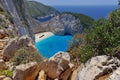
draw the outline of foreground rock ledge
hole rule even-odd
[[[112,58],[108,56],[102,55],[104,56],[97,56],[92,58],[86,63],[82,69],[78,71],[78,78],[77,76],[78,79],[76,80],[102,80],[99,78],[103,77],[103,76],[111,73],[117,69],[118,70],[120,70],[119,68],[120,66],[120,61],[116,58],[114,57]],[[111,79],[103,79],[106,80],[117,80],[113,74],[110,78]],[[119,80],[120,79],[120,78],[119,76]],[[118,75],[120,76],[120,74]]]
[[[17,66],[16,67],[16,68],[13,75],[13,80],[35,80],[35,79],[37,76],[39,72],[39,67],[37,63],[36,62],[32,62],[30,63],[24,64]]]

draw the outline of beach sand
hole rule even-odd
[[[37,42],[49,37],[53,35],[55,35],[51,32],[41,32],[43,33],[39,33],[35,34],[35,42]]]

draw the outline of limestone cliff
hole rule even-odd
[[[87,28],[91,27],[92,22],[94,21],[93,19],[88,17],[88,16],[78,14],[76,15],[80,17],[75,17],[77,16],[70,13],[62,13],[55,16],[55,17],[48,21],[42,22],[37,21],[33,19],[33,21],[37,22],[36,23],[36,26],[33,27],[33,32],[36,33],[42,32],[45,31],[50,31],[58,35],[62,35],[69,34],[74,35],[76,33],[80,33],[84,32],[84,29]]]
[[[83,30],[83,26],[81,24],[80,20],[75,18],[75,17],[70,14],[61,14],[63,15],[59,15],[55,17],[51,20],[46,22],[37,22],[39,26],[34,27],[33,29],[34,33],[45,31],[50,31],[58,35],[70,34],[74,35],[73,34],[77,33],[81,33]]]
[[[12,15],[13,22],[16,28],[18,36],[19,35],[20,36],[27,35],[31,37],[33,40],[34,38],[31,27],[30,22],[31,19],[30,18],[28,14],[27,13],[27,9],[26,11],[25,5],[23,0],[0,0],[0,7],[2,7],[3,8],[6,13],[7,11],[7,15],[8,13],[11,17]]]

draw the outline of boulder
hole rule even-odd
[[[2,80],[12,80],[10,77],[6,77]]]
[[[120,66],[120,61],[116,58],[111,58],[107,56],[103,55],[104,56],[97,56],[90,59],[84,66],[79,72],[78,70],[78,75],[77,80],[93,80],[101,78],[100,77],[110,73],[116,69],[117,69],[118,66]]]
[[[8,61],[10,58],[14,56],[14,54],[18,49],[19,48],[17,42],[18,42],[18,38],[13,38],[15,39],[11,39],[5,47],[2,52],[3,57],[5,61]]]
[[[37,80],[46,80],[46,76],[47,77],[44,71],[42,69],[39,73],[39,75]]]
[[[5,42],[4,44],[4,42],[0,41],[0,49],[1,51],[4,47]]]
[[[76,80],[77,78],[77,74],[78,70],[74,70],[71,76],[70,80]]]
[[[16,80],[35,80],[39,72],[39,67],[37,63],[35,62],[30,62],[32,63],[22,64],[18,66],[17,65],[13,75],[13,79]]]
[[[6,30],[0,29],[0,39],[2,39],[6,37],[7,35],[5,31]]]
[[[65,70],[60,76],[60,80],[69,80],[72,73],[72,68],[69,68]]]
[[[58,78],[59,80],[59,76],[68,69],[71,67],[69,65],[70,61],[70,57],[68,53],[63,52],[59,52],[57,53],[52,57],[48,60],[44,61],[40,66],[41,70],[44,70],[48,77],[52,79],[54,79]]]
[[[105,79],[108,80],[120,80],[120,67],[112,73],[109,78]]]
[[[4,70],[8,68],[5,63],[3,59],[0,59],[0,70]]]
[[[0,75],[0,80],[2,80],[7,76],[4,75]]]
[[[31,38],[30,38],[27,36],[23,36],[19,38],[17,37],[15,38],[10,40],[3,50],[2,53],[4,60],[7,61],[12,58],[17,50],[22,47],[27,47],[25,46],[29,47],[30,45],[28,44],[33,44]]]
[[[69,53],[60,51],[58,52],[48,60],[51,61],[52,60],[53,61],[57,61],[61,59],[68,60],[66,61],[70,62],[70,57]]]

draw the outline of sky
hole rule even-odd
[[[47,5],[117,5],[118,4],[118,0],[31,0],[33,1],[37,1]]]

